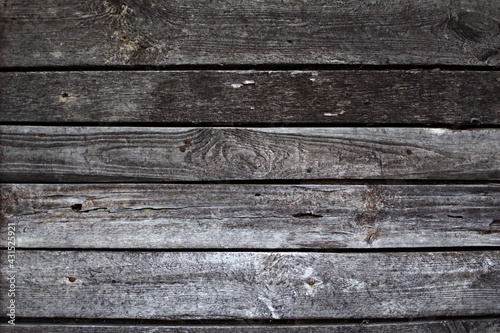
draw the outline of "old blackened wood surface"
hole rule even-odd
[[[500,38],[500,7],[496,0],[477,1],[473,0],[447,1],[436,0],[408,1],[339,0],[335,1],[253,1],[223,0],[211,1],[210,5],[198,0],[166,1],[152,0],[124,1],[86,1],[80,2],[31,0],[28,6],[23,0],[2,1],[0,20],[0,67],[29,66],[222,64],[305,64],[310,63],[333,64],[415,64],[498,65],[500,60],[499,52]]]
[[[6,233],[6,223],[14,223],[18,229],[17,246],[24,248],[65,248],[172,249],[207,248],[211,249],[250,248],[256,249],[297,248],[378,248],[500,246],[500,185],[436,185],[432,186],[358,185],[299,185],[295,186],[275,185],[146,185],[40,185],[2,185],[1,194],[3,216],[1,230]],[[1,242],[6,247],[6,239]]]
[[[112,181],[186,181],[250,179],[339,179],[362,178],[451,179],[500,179],[500,131],[493,129],[459,131],[442,129],[404,128],[169,128],[0,126],[0,153],[2,160],[0,167],[0,180],[13,182],[26,181],[85,181],[89,182]]]
[[[217,123],[221,124],[242,123],[294,123],[353,124],[494,125],[500,125],[500,72],[412,70],[408,71],[385,70],[381,71],[152,71],[130,72],[22,72],[0,73],[0,121],[17,122],[80,122],[104,124],[109,123]]]
[[[16,226],[16,332],[84,333],[105,332],[231,332],[498,333],[500,308],[500,101],[500,7],[497,0],[388,0],[183,1],[137,0],[42,1],[0,0],[0,233],[5,236],[8,222]],[[6,249],[0,253],[0,308],[5,309],[8,303]],[[0,331],[13,331],[4,321]]]
[[[475,252],[363,253],[171,252],[69,251],[31,251],[17,250],[17,287],[16,308],[18,317],[171,319],[175,320],[222,319],[404,318],[409,317],[493,315],[500,311],[500,251]],[[5,275],[8,269],[5,264],[0,272]],[[4,298],[0,304],[6,309],[7,304]],[[2,260],[6,261],[6,251],[2,251]],[[7,281],[3,279],[2,286],[5,291]]]
[[[261,332],[266,333],[270,332],[285,333],[368,333],[460,333],[464,332],[473,333],[497,333],[500,320],[465,320],[397,323],[373,323],[353,324],[334,324],[326,325],[322,324],[296,325],[240,325],[236,326],[226,325],[200,325],[194,326],[188,325],[184,326],[176,325],[171,326],[163,325],[152,326],[148,325],[105,325],[93,324],[64,326],[55,324],[16,325],[15,329],[4,325],[0,327],[7,333],[106,333],[215,333],[219,332],[228,333],[254,333]]]

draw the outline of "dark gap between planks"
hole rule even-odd
[[[121,180],[115,182],[95,183],[96,184],[134,184],[138,185],[143,184],[182,185],[274,185],[477,185],[500,184],[500,180],[470,180],[458,179],[454,180],[450,179],[362,179],[299,179],[295,180],[291,179],[271,179],[267,180],[263,179],[258,180],[224,180],[202,181],[128,181]],[[84,184],[92,184],[92,182],[85,181],[77,182],[62,182],[56,181],[52,182],[48,181],[39,182],[27,181],[0,181],[0,185],[21,184],[38,184],[42,185],[59,184],[69,185]]]
[[[481,320],[500,321],[500,317],[493,315],[483,315],[479,316],[443,316],[416,318],[398,318],[390,319],[384,318],[366,319],[269,319],[257,320],[246,319],[224,320],[171,320],[137,319],[92,318],[55,318],[21,317],[15,319],[19,321],[19,325],[54,324],[65,325],[71,326],[84,324],[117,326],[130,325],[148,325],[155,326],[159,325],[172,326],[180,325],[199,326],[206,326],[229,325],[233,326],[268,325],[276,326],[283,325],[311,325],[315,326],[324,325],[347,324],[362,324],[413,323],[429,323],[445,321],[462,321]]]
[[[466,247],[438,247],[388,248],[341,248],[327,249],[305,248],[220,248],[216,249],[212,248],[197,248],[191,249],[187,248],[171,249],[145,248],[52,248],[16,247],[16,250],[31,251],[62,252],[135,252],[168,253],[220,253],[224,252],[231,253],[274,253],[278,252],[283,253],[371,253],[434,253],[457,252],[500,251],[500,246],[470,246]],[[0,250],[6,250],[6,247],[2,247]]]
[[[35,72],[58,71],[64,72],[81,71],[89,72],[94,71],[182,71],[190,70],[195,71],[245,70],[280,71],[298,70],[305,71],[318,70],[361,70],[365,71],[388,70],[437,70],[435,69],[450,71],[486,71],[491,72],[500,71],[500,66],[464,65],[455,65],[437,64],[433,65],[413,64],[387,65],[341,64],[277,64],[224,64],[216,65],[210,64],[188,65],[124,65],[90,66],[54,66],[0,67],[0,72]]]
[[[323,123],[258,123],[236,122],[220,123],[204,122],[200,123],[178,122],[180,123],[152,122],[35,122],[31,121],[23,122],[18,121],[12,122],[0,122],[0,126],[39,126],[62,127],[70,126],[75,127],[125,127],[148,128],[159,128],[163,127],[182,128],[189,127],[202,128],[206,127],[235,128],[239,127],[266,128],[281,128],[288,127],[307,128],[311,127],[328,128],[341,128],[346,127],[369,128],[422,128],[441,129],[458,130],[462,131],[482,129],[493,129],[500,128],[500,124],[489,124],[483,125],[479,119],[471,119],[471,121],[454,124],[440,123],[418,124],[399,123],[391,124],[371,123],[337,123],[333,124]]]

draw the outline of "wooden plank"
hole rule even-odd
[[[234,123],[373,124],[468,125],[499,125],[500,72],[468,71],[411,70],[323,71],[189,71],[17,72],[0,73],[0,121],[11,122],[80,122],[105,124],[112,123],[151,123],[159,124],[186,123],[230,124]]]
[[[275,325],[270,326],[262,325],[203,325],[189,326],[167,325],[118,325],[84,324],[65,325],[51,324],[16,324],[16,326],[0,325],[2,332],[9,333],[113,333],[160,333],[201,333],[230,332],[239,333],[274,332],[283,333],[287,332],[294,333],[396,333],[404,332],[409,333],[496,333],[500,327],[500,320],[458,320],[402,323],[374,323],[352,324],[323,324]]]
[[[494,129],[459,131],[444,129],[404,128],[171,128],[0,126],[0,180],[12,182],[35,181],[39,182],[56,181],[61,182],[84,181],[88,182],[236,180],[267,179],[345,179],[356,178],[407,179],[500,179],[500,130]]]
[[[499,38],[500,8],[496,0],[460,0],[454,1],[428,0],[422,1],[410,0],[400,1],[346,0],[326,1],[322,0],[277,2],[222,0],[210,1],[209,5],[201,0],[179,0],[166,2],[157,0],[68,2],[64,0],[33,0],[27,5],[25,0],[3,1],[0,17],[0,67],[29,66],[146,65],[205,64],[414,64],[499,65]]]
[[[180,252],[56,251],[17,250],[16,255],[16,316],[46,318],[81,318],[198,320],[205,319],[339,319],[408,318],[438,316],[474,316],[499,314],[500,308],[500,251],[483,252],[379,253],[354,253]],[[5,276],[9,276],[8,269],[5,264],[0,271]],[[4,309],[8,300],[4,297],[0,303]],[[7,279],[2,279],[1,286],[6,290]],[[6,251],[1,252],[2,261],[6,262]]]
[[[7,224],[13,224],[17,230],[17,247],[29,248],[195,249],[208,249],[345,248],[401,248],[485,246],[500,246],[500,185],[464,185],[406,186],[384,185],[173,185],[123,185],[94,184],[86,185],[61,185],[5,184],[0,188],[2,217],[0,225],[0,234],[7,234]],[[0,245],[6,247],[6,237]]]

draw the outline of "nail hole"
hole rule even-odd
[[[71,206],[71,209],[76,212],[80,212],[82,208],[82,204],[75,204]]]
[[[179,146],[179,150],[182,152],[185,152],[186,151],[186,147],[182,146],[180,148]]]
[[[292,44],[293,42],[293,40],[287,40],[287,43]]]
[[[460,218],[460,219],[464,217],[460,215],[449,215],[451,214],[447,215],[448,217],[453,218]]]
[[[313,280],[308,280],[307,283],[311,286],[313,286],[315,283],[315,281]]]
[[[117,282],[116,280],[111,280],[111,284],[112,282],[113,284]]]
[[[184,141],[185,145],[191,145],[192,141],[191,143],[191,140],[187,139]]]
[[[128,39],[129,39],[127,35],[122,35],[121,38],[123,41],[128,41]]]
[[[412,150],[408,149],[407,148],[406,152],[408,155],[412,155],[413,154]]]
[[[77,279],[74,277],[68,277],[68,281],[72,283],[76,281]]]
[[[259,193],[255,193],[256,198],[257,197],[261,196],[261,194]]]
[[[69,96],[69,94],[67,93],[62,93],[61,96],[63,98],[68,98]]]
[[[38,136],[39,137],[44,138],[42,137],[46,137],[46,134],[44,133],[39,133]]]
[[[306,172],[309,173],[313,172],[312,171],[312,169],[311,168],[307,168]]]

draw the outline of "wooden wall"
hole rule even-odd
[[[30,333],[227,332],[495,333],[500,331],[500,6],[496,0],[387,0],[271,0],[90,0],[84,1],[0,0],[0,215],[2,331]],[[15,300],[15,326],[8,323],[7,307]],[[15,295],[11,295],[11,277],[15,277]],[[15,236],[15,253],[9,239]]]

